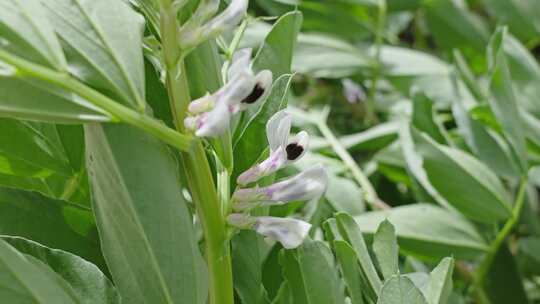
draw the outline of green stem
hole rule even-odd
[[[42,66],[27,61],[0,49],[0,59],[18,70],[16,77],[29,77],[45,81],[67,90],[76,94],[83,98],[112,116],[112,118],[129,124],[139,128],[159,138],[165,142],[183,151],[189,149],[192,141],[191,136],[185,135],[167,127],[158,121],[148,116],[133,110],[117,102],[82,83],[65,72],[58,72]]]
[[[354,178],[362,189],[366,201],[375,209],[387,209],[390,207],[379,198],[372,184],[353,158],[330,129],[326,122],[326,115],[324,115],[324,119],[317,121],[317,127],[321,133],[330,144],[335,152],[340,158],[349,170]]]
[[[479,291],[483,290],[483,286],[487,275],[498,252],[500,248],[511,232],[519,220],[525,201],[525,192],[527,184],[527,178],[523,177],[521,180],[520,185],[514,206],[510,217],[505,224],[502,230],[498,234],[495,239],[491,244],[483,260],[476,271],[474,286]]]
[[[386,22],[386,10],[387,12],[386,0],[379,0],[378,8],[377,27],[375,41],[375,65],[371,85],[366,103],[366,123],[370,124],[372,123],[376,123],[377,119],[375,105],[375,100],[378,83],[380,77],[381,71],[381,51],[384,38],[384,33]]]
[[[211,169],[203,146],[200,140],[195,140],[189,151],[182,153],[182,164],[187,174],[189,187],[199,216],[205,237],[206,257],[209,274],[209,288],[210,304],[234,304],[231,260],[225,220],[222,214],[222,206],[214,182]],[[178,22],[170,1],[163,0],[161,10],[161,29],[164,59],[167,67],[167,87],[169,94],[170,105],[176,127],[179,131],[184,129],[183,123],[187,110],[188,105],[191,100],[188,81],[178,42]]]

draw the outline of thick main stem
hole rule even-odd
[[[196,140],[189,151],[182,153],[182,164],[188,175],[188,184],[203,228],[206,248],[205,252],[209,274],[209,295],[211,304],[234,304],[232,276],[232,269],[229,245],[227,239],[225,221],[221,211],[222,207],[217,193],[208,159],[201,141]],[[178,22],[174,10],[163,1],[161,15],[161,27],[164,57],[167,69],[167,85],[171,110],[177,130],[184,130],[183,123],[189,103],[191,99],[189,89],[188,81],[178,44]]]

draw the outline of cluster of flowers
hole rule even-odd
[[[279,111],[268,121],[266,129],[270,152],[267,159],[255,165],[239,176],[237,182],[240,188],[233,193],[232,200],[234,213],[229,215],[227,219],[231,226],[242,229],[252,229],[270,239],[278,241],[287,249],[298,247],[308,235],[311,225],[303,221],[291,218],[281,218],[265,216],[252,217],[249,212],[256,207],[274,205],[280,205],[293,201],[303,201],[318,200],[327,188],[327,176],[323,166],[316,165],[291,178],[285,179],[268,186],[260,187],[256,185],[249,188],[248,186],[298,160],[305,154],[309,140],[308,134],[304,131],[290,137],[292,118],[286,111]],[[272,73],[267,69],[254,74],[251,65],[252,49],[241,49],[234,54],[228,71],[226,84],[216,92],[204,96],[191,102],[188,108],[188,116],[184,121],[186,129],[193,131],[198,137],[216,137],[228,130],[231,120],[234,115],[267,97],[272,83]],[[180,32],[183,49],[193,47],[200,43],[202,39],[207,39],[239,23],[245,14],[248,0],[232,0],[231,4],[219,15],[208,21],[217,10],[219,5],[219,0],[202,0],[197,10],[189,21],[184,24]]]
[[[228,220],[230,225],[244,229],[252,229],[270,239],[278,241],[287,249],[295,248],[302,244],[312,225],[303,221],[291,218],[282,218],[262,216],[258,217],[250,216],[248,212],[252,209],[261,206],[281,205],[293,201],[305,201],[318,200],[326,190],[328,181],[325,169],[320,165],[315,165],[290,178],[285,179],[264,187],[255,186],[250,188],[240,188],[235,191],[232,198],[234,212],[243,212],[229,215]],[[301,158],[304,154],[307,148],[309,137],[306,132],[302,131],[294,136],[290,137],[292,117],[284,110],[276,113],[268,122],[266,129],[270,152],[268,158],[252,167],[239,176],[237,180],[238,185],[243,186],[253,183],[264,177],[272,174]]]
[[[268,70],[261,71],[255,75],[251,67],[251,49],[241,49],[233,55],[232,61],[227,73],[228,82],[216,92],[212,94],[208,94],[191,102],[188,108],[189,115],[184,122],[186,128],[195,131],[196,136],[205,137],[213,137],[221,134],[228,129],[232,116],[261,100],[265,99],[269,92],[272,81],[272,73]]]

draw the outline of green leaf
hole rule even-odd
[[[485,287],[490,303],[495,304],[519,303],[528,304],[529,302],[523,281],[523,279],[517,267],[515,259],[507,245],[503,245],[498,251],[494,259],[491,267],[487,275]]]
[[[334,262],[333,256],[330,250],[324,243],[317,241],[306,240],[302,246],[294,250],[283,250],[280,257],[280,262],[283,268],[284,275],[289,285],[293,300],[292,302],[296,304],[315,304],[344,303],[345,300],[341,289],[339,279]]]
[[[67,70],[66,60],[62,49],[45,11],[39,0],[29,0],[25,1],[13,0],[5,0],[0,5],[0,37],[3,41],[2,48],[7,51],[30,61],[46,65],[58,70]]]
[[[102,270],[106,271],[105,261],[100,251],[100,244],[91,209],[67,202],[46,197],[38,193],[4,187],[0,187],[0,234],[5,235],[18,236],[33,240],[51,248],[56,248],[73,253],[97,265]]]
[[[343,213],[338,213],[335,217],[337,222],[339,231],[344,240],[351,245],[355,252],[363,274],[367,281],[369,289],[366,291],[371,298],[375,299],[379,294],[382,284],[375,267],[372,261],[362,234],[362,231],[350,215]]]
[[[232,238],[232,255],[234,282],[235,289],[243,304],[261,304],[268,303],[266,292],[262,280],[262,257],[263,253],[259,251],[259,246],[252,246],[259,242],[258,236],[254,231],[243,230]]]
[[[502,25],[507,23],[512,33],[516,34],[519,38],[526,41],[537,39],[540,34],[540,21],[538,17],[540,13],[540,3],[535,0],[486,0],[486,7],[490,13],[492,13]]]
[[[93,1],[71,0],[49,0],[41,2],[47,9],[50,20],[54,27],[56,32],[63,42],[71,73],[94,87],[103,91],[112,93],[114,98],[119,98],[121,102],[132,107],[143,108],[145,104],[144,67],[142,51],[142,38],[144,23],[144,19],[136,13],[123,1],[97,0]]]
[[[268,145],[266,131],[266,124],[269,118],[273,116],[278,111],[286,108],[288,92],[292,81],[292,75],[283,75],[274,82],[269,96],[250,120],[237,127],[237,139],[234,144],[235,165],[233,177],[237,176],[246,170],[258,160],[267,148]],[[245,115],[243,118],[247,118]]]
[[[399,248],[394,226],[387,220],[384,220],[378,227],[373,240],[373,250],[382,274],[385,279],[387,280],[394,275],[399,274],[399,266],[398,262],[399,252]]]
[[[272,71],[274,79],[276,79],[285,74],[289,74],[291,71],[291,67],[293,55],[295,49],[297,36],[302,23],[302,13],[295,11],[282,15],[274,25],[261,46],[253,62],[253,68],[255,72],[265,69],[268,69]]]
[[[350,179],[328,174],[328,185],[325,194],[325,198],[334,209],[339,212],[345,212],[352,215],[357,215],[363,213],[365,208],[365,204],[363,200],[363,194],[359,186]]]
[[[503,46],[507,33],[506,28],[499,28],[492,38],[488,50],[491,67],[490,92],[489,104],[498,121],[502,126],[504,135],[510,143],[522,171],[527,170],[527,158],[524,133],[521,119],[520,118],[519,110],[512,84],[512,79],[506,57],[504,53]]]
[[[519,245],[518,256],[520,260],[520,265],[522,265],[522,270],[526,273],[536,274],[540,274],[540,255],[537,253],[540,252],[540,238],[536,237],[526,237],[519,240]]]
[[[297,72],[320,78],[338,78],[351,76],[357,74],[363,70],[372,66],[372,61],[368,54],[345,41],[331,36],[309,33],[311,34],[301,34],[298,39],[298,44],[295,54],[293,64],[293,70]]]
[[[191,218],[181,192],[177,174],[178,166],[167,146],[155,138],[133,127],[122,125],[114,126],[91,124],[85,126],[87,153],[87,161],[93,195],[93,209],[96,217],[104,254],[123,301],[130,303],[203,303],[207,294],[201,257],[195,238]]]
[[[97,121],[108,121],[111,119],[105,113],[78,96],[67,91],[54,87],[47,83],[22,76],[13,77],[10,75],[2,75],[1,70],[2,65],[0,63],[0,116],[21,119],[33,120],[58,123],[75,123]]]
[[[18,237],[9,237],[3,236],[1,238],[26,256],[31,256],[45,264],[62,277],[71,287],[79,299],[81,303],[96,304],[107,304],[120,303],[120,298],[111,282],[96,266],[88,262],[77,256],[61,250],[49,248],[32,241]]]
[[[60,303],[64,304],[79,303],[83,303],[76,297],[75,293],[65,281],[44,264],[38,260],[30,256],[23,255],[5,241],[0,240],[0,268],[2,275],[0,279],[0,285],[4,286],[0,290],[0,298],[7,303],[35,303],[39,304]]]
[[[369,236],[374,234],[381,222],[387,219],[394,225],[401,251],[423,259],[436,260],[451,255],[458,259],[475,259],[484,254],[488,247],[486,242],[472,224],[458,214],[430,204],[413,204],[405,206],[393,208],[389,210],[369,212],[354,218],[363,233]]]
[[[472,116],[466,109],[458,95],[452,106],[452,112],[454,117],[460,134],[464,139],[467,145],[474,154],[490,168],[495,172],[500,175],[508,177],[515,177],[519,176],[519,170],[517,166],[513,161],[509,147],[499,135],[491,131],[479,121],[475,120]]]
[[[492,223],[509,218],[510,212],[509,196],[500,180],[488,167],[470,155],[460,150],[440,145],[424,134],[412,128],[411,130],[417,153],[422,157],[423,165],[430,183],[450,204],[466,216],[479,222]]]
[[[0,118],[0,173],[31,177],[47,177],[55,172],[63,175],[70,176],[72,172],[67,159],[62,159],[53,153],[53,148],[46,136],[37,130],[33,129],[30,124],[14,120]]]
[[[392,143],[397,138],[398,132],[399,124],[394,121],[381,123],[373,127],[361,132],[342,136],[339,139],[343,146],[348,150],[352,152],[357,151],[370,151],[382,149]],[[330,145],[326,140],[315,137],[312,140],[310,136],[310,149],[316,150],[330,147]]]
[[[471,48],[479,51],[483,51],[488,40],[488,34],[487,27],[480,18],[470,12],[462,1],[448,0],[430,0],[425,2],[426,14],[430,29],[436,41],[437,45],[443,48],[450,49],[457,47],[464,48]]]
[[[451,293],[452,293],[453,284],[452,279],[454,264],[453,258],[444,258],[435,269],[431,272],[428,284],[426,290],[426,297],[429,304],[447,304]]]
[[[433,103],[426,95],[421,92],[415,92],[413,95],[413,106],[412,125],[417,129],[426,133],[437,142],[441,144],[448,143],[444,133],[444,128],[436,121],[435,112],[433,108]]]
[[[334,240],[333,245],[337,260],[339,263],[341,271],[347,290],[348,295],[351,300],[351,304],[364,304],[363,294],[362,292],[363,288],[368,288],[363,277],[357,261],[356,253],[352,247],[344,241],[340,240]]]
[[[395,275],[386,282],[382,288],[380,296],[376,304],[428,304],[421,292],[413,283],[410,279],[404,276]]]

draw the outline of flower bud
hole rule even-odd
[[[230,113],[226,104],[224,103],[220,103],[215,106],[211,111],[200,114],[194,117],[188,117],[184,120],[184,124],[187,129],[194,130],[196,136],[203,137],[214,137],[223,134],[229,126],[230,117]]]
[[[231,29],[240,23],[245,16],[247,11],[248,5],[249,0],[232,0],[228,7],[220,14],[212,19],[208,23],[203,26],[202,31],[203,36],[207,39],[212,38],[217,35],[223,32]]]

